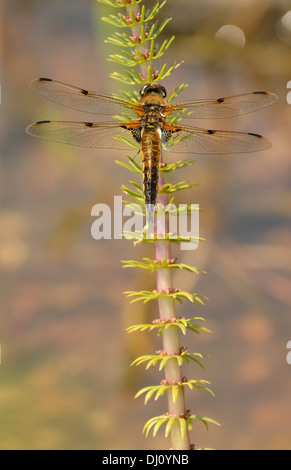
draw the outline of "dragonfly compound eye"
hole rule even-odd
[[[147,84],[146,84],[142,86],[140,90],[140,95],[142,96],[147,93],[148,93],[151,88],[151,85]]]
[[[158,88],[160,93],[163,98],[164,98],[168,95],[167,94],[165,87],[164,87],[161,85],[159,85]]]

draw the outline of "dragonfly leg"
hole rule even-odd
[[[135,160],[137,156],[141,153],[141,152],[140,148],[137,152],[132,158]]]

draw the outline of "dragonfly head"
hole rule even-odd
[[[154,83],[152,84],[146,84],[141,87],[140,92],[140,96],[143,97],[150,94],[156,94],[162,97],[163,98],[165,98],[167,95],[166,89],[161,85]]]

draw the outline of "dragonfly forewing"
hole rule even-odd
[[[112,96],[90,91],[47,78],[41,78],[30,81],[30,87],[43,96],[55,102],[76,110],[89,113],[111,115],[111,116],[118,115],[125,113],[131,118],[136,118],[137,113],[141,108],[139,104],[112,97]]]
[[[277,102],[278,98],[275,94],[262,91],[215,99],[196,100],[180,102],[180,103],[168,105],[164,106],[164,111],[168,113],[178,112],[185,109],[191,111],[191,114],[186,118],[213,119],[235,117],[244,114],[256,111]]]

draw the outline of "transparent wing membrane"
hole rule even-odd
[[[30,81],[30,87],[43,96],[55,102],[76,110],[89,113],[112,115],[124,113],[128,115],[136,117],[136,114],[141,107],[137,104],[128,102],[124,100],[115,98],[109,95],[92,92],[70,85],[61,82],[43,78]]]
[[[192,112],[192,114],[186,118],[212,119],[233,117],[248,113],[253,112],[270,105],[276,102],[278,99],[275,94],[266,92],[254,92],[217,99],[213,99],[186,101],[171,105],[166,105],[164,109],[168,113],[177,112],[186,109]]]
[[[267,139],[257,134],[249,133],[226,131],[206,130],[188,126],[181,126],[181,131],[174,133],[167,143],[163,145],[165,149],[173,152],[207,154],[222,154],[239,153],[254,152],[268,149],[272,146],[271,142]]]
[[[138,145],[133,138],[131,132],[127,129],[121,128],[118,122],[95,123],[56,121],[39,121],[28,126],[27,131],[28,134],[42,139],[68,144],[92,148],[108,148],[124,150],[129,150],[129,146],[130,144],[134,149]],[[127,141],[129,145],[125,142]]]

